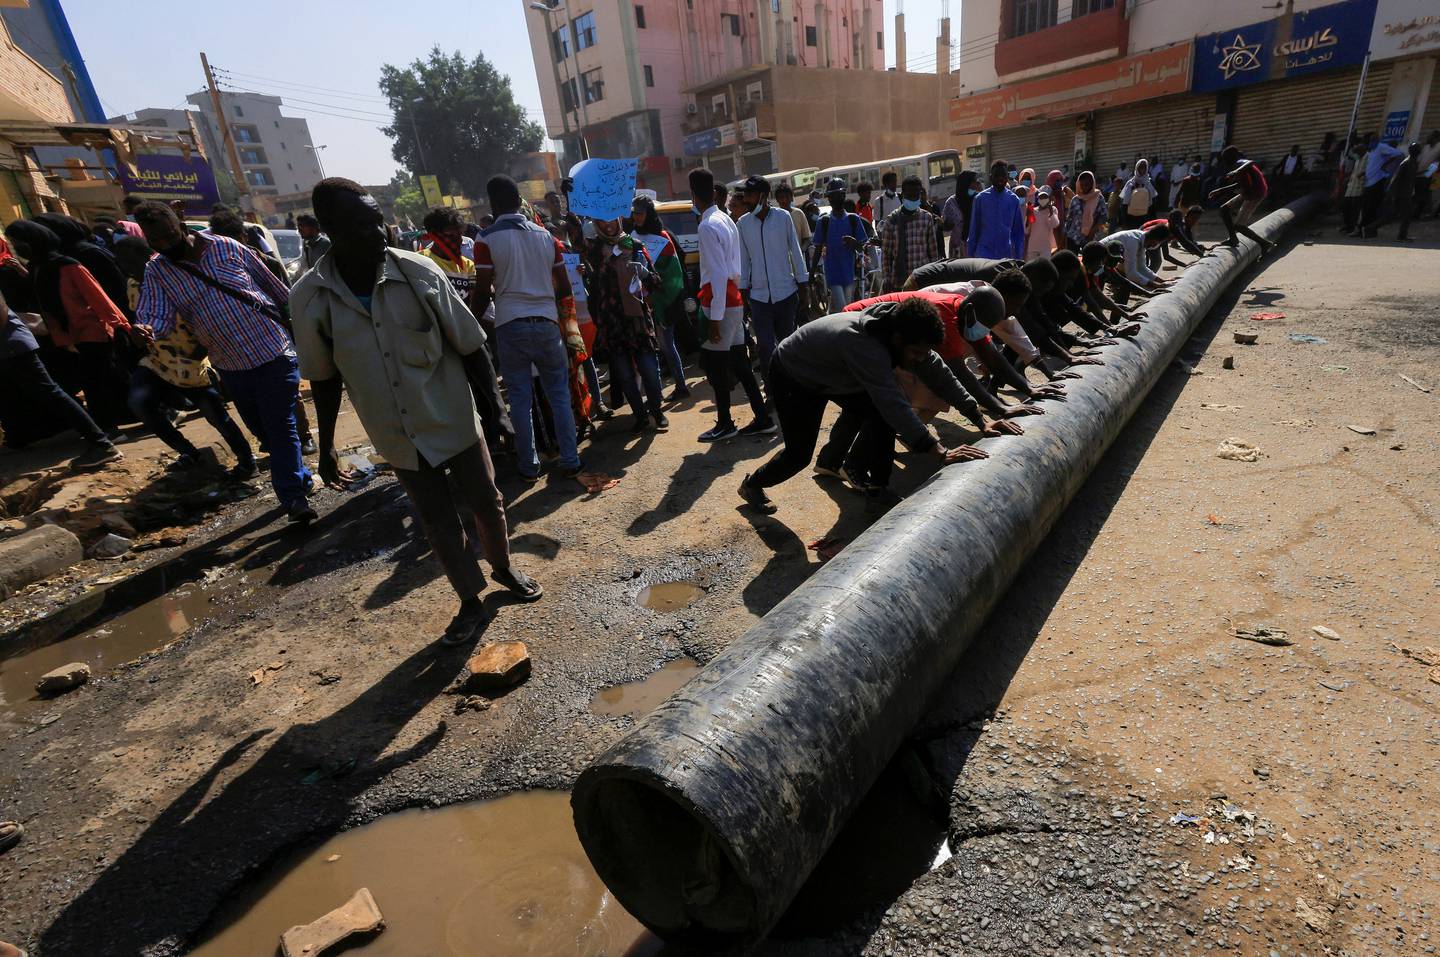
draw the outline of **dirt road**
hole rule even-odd
[[[1400,377],[1440,390],[1435,230],[1416,246],[1354,245],[1317,223],[1237,287],[1182,353],[1195,370],[1168,373],[1011,590],[907,749],[765,952],[904,954],[1200,951],[1398,953],[1434,949],[1439,685],[1417,659],[1437,636],[1437,400]],[[519,560],[549,589],[544,602],[524,607],[499,599],[488,639],[522,638],[535,658],[531,680],[478,712],[446,693],[466,656],[432,644],[453,611],[454,597],[417,534],[398,486],[382,475],[352,494],[324,493],[321,522],[307,534],[267,521],[264,501],[246,500],[185,547],[211,572],[202,609],[175,631],[156,628],[155,653],[114,669],[50,704],[19,702],[0,721],[0,813],[26,822],[26,842],[0,857],[0,934],[39,955],[182,953],[247,877],[295,847],[406,807],[432,807],[538,788],[561,789],[634,719],[590,707],[596,693],[686,655],[703,663],[806,578],[820,561],[807,542],[856,536],[874,517],[859,496],[800,477],[776,491],[780,514],[762,519],[737,510],[734,485],[777,444],[772,438],[701,447],[709,400],[681,403],[668,435],[631,438],[627,415],[607,424],[589,455],[592,468],[622,477],[617,488],[589,497],[572,484],[506,485]],[[680,579],[702,588],[690,605],[655,613],[636,603],[644,586]],[[1277,648],[1229,637],[1229,627],[1283,627],[1293,644]],[[1260,447],[1258,462],[1222,461],[1215,450],[1228,437]],[[903,460],[895,487],[914,489],[930,466]],[[1257,346],[1232,345],[1233,331],[1260,332]],[[931,869],[946,833],[953,856]]]

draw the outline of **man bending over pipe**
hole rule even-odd
[[[964,444],[952,449],[939,442],[915,413],[894,375],[895,367],[908,368],[935,393],[960,410],[986,436],[1019,433],[1014,423],[990,421],[934,351],[944,343],[945,328],[933,305],[920,299],[884,306],[884,313],[851,313],[822,317],[800,328],[776,347],[771,366],[770,398],[781,427],[785,446],[741,484],[739,492],[744,500],[762,514],[772,514],[778,509],[764,491],[794,476],[811,462],[827,402],[832,402],[865,418],[880,417],[913,451],[933,453],[945,463],[989,457],[985,451]]]

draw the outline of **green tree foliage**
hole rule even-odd
[[[395,173],[389,185],[396,191],[395,207],[397,218],[408,219],[418,226],[427,211],[423,193],[415,177],[403,169]]]
[[[396,119],[382,131],[395,141],[391,151],[395,160],[414,173],[436,173],[442,183],[458,183],[468,197],[483,197],[485,181],[494,173],[504,171],[513,155],[539,150],[544,138],[543,128],[527,119],[521,107],[515,102],[509,78],[499,72],[481,53],[469,62],[458,52],[447,55],[436,45],[425,60],[417,60],[402,69],[386,64],[382,69],[379,85]]]

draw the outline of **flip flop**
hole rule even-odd
[[[533,602],[538,600],[544,595],[544,589],[540,584],[528,576],[512,567],[502,572],[492,572],[491,578],[498,584],[507,589],[514,597],[523,602]]]
[[[24,828],[20,823],[11,821],[2,821],[0,825],[0,852],[4,852],[19,843],[24,835]]]
[[[482,607],[474,611],[462,611],[456,615],[439,640],[439,644],[445,647],[456,647],[474,643],[479,633],[487,627],[490,621],[490,615]]]

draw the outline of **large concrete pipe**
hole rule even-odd
[[[1038,545],[1218,296],[1257,257],[1257,247],[1245,240],[1238,250],[1222,249],[1188,268],[1170,293],[1152,299],[1140,337],[1106,350],[1103,367],[1085,367],[1064,404],[1051,404],[1045,416],[1024,419],[1026,435],[985,440],[989,459],[948,467],[885,516],[736,641],[580,775],[571,798],[578,834],[597,872],[627,910],[663,938],[719,950],[740,948],[763,937],[783,913],[849,816],[908,734],[1013,576]],[[1309,197],[1268,216],[1252,228],[1274,238],[1319,201]]]

